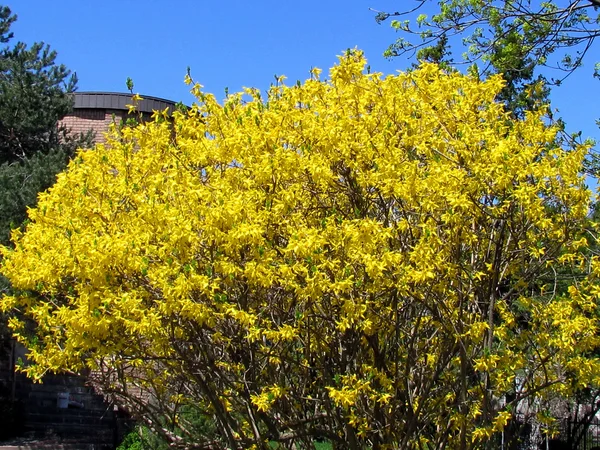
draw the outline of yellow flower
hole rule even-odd
[[[198,101],[186,111],[156,112],[152,120],[134,127],[112,127],[105,143],[79,153],[29,213],[29,224],[13,233],[14,246],[2,248],[2,274],[10,279],[15,293],[0,301],[2,312],[17,312],[8,323],[19,341],[28,347],[29,375],[40,379],[47,371],[105,369],[110,392],[145,389],[154,400],[146,408],[170,408],[175,400],[235,427],[228,436],[243,447],[268,427],[307,422],[346,437],[353,427],[359,446],[368,447],[375,437],[390,448],[440,446],[457,447],[460,435],[477,446],[505,427],[508,416],[497,400],[515,389],[518,377],[526,373],[530,404],[543,404],[546,398],[570,395],[583,386],[598,388],[598,306],[600,263],[588,250],[590,194],[581,175],[588,148],[563,149],[540,111],[529,112],[522,120],[514,120],[496,99],[504,82],[497,76],[482,82],[429,64],[390,77],[367,72],[363,53],[350,50],[330,72],[326,82],[319,79],[320,69],[312,69],[310,79],[291,87],[278,82],[263,96],[257,88],[228,96],[223,105],[188,76],[184,77]],[[419,423],[419,432],[406,437],[407,423]],[[132,99],[131,113],[142,99],[137,93]],[[157,417],[170,417],[171,411],[153,410]],[[569,288],[567,274],[576,274]]]

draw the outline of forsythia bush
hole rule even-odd
[[[329,439],[337,448],[483,448],[513,418],[544,417],[544,402],[599,383],[600,365],[592,350],[598,348],[597,261],[585,258],[589,193],[579,175],[587,149],[563,150],[539,111],[515,122],[494,99],[504,82],[497,76],[483,82],[429,65],[391,77],[366,73],[362,53],[354,51],[341,58],[324,82],[316,69],[304,84],[272,86],[265,100],[253,88],[227,98],[222,105],[193,84],[198,103],[186,112],[156,113],[155,121],[113,132],[107,143],[80,153],[32,211],[26,231],[13,233],[15,249],[4,248],[3,272],[20,292],[2,300],[2,310],[15,312],[10,324],[18,338],[30,348],[28,374],[39,379],[46,371],[92,371],[103,387],[170,440],[194,443],[200,448],[268,448],[269,440],[310,449],[315,438]],[[578,274],[578,284],[564,281],[572,273]]]

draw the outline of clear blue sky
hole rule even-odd
[[[244,86],[266,89],[276,75],[286,74],[290,83],[307,78],[311,67],[329,68],[344,49],[356,47],[364,50],[373,70],[388,73],[407,68],[411,62],[398,58],[390,61],[383,58],[381,53],[397,36],[388,24],[377,25],[369,8],[387,11],[407,8],[414,3],[409,0],[359,0],[355,1],[321,0],[288,1],[188,0],[105,0],[101,2],[65,0],[26,0],[5,3],[19,16],[13,28],[15,39],[28,43],[44,41],[58,51],[60,61],[78,74],[80,91],[125,91],[125,79],[131,76],[137,93],[191,103],[192,99],[183,81],[187,66],[191,66],[193,78],[205,86],[205,90],[223,99],[224,87],[236,92]],[[586,59],[586,65],[560,87],[554,89],[551,97],[554,108],[558,108],[570,131],[583,131],[583,136],[600,140],[600,132],[594,122],[600,115],[600,81],[592,79],[593,64],[600,59],[600,42]]]

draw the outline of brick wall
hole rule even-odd
[[[109,125],[115,120],[119,123],[120,121],[125,119],[127,115],[126,111],[101,109],[95,108],[91,109],[78,108],[61,120],[60,124],[65,126],[70,132],[75,134],[80,133],[86,133],[91,130],[95,133],[95,143],[105,143],[105,138],[104,134],[108,129]]]

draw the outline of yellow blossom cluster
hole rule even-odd
[[[566,267],[584,271],[582,248],[590,196],[579,173],[588,148],[561,149],[554,128],[544,123],[543,108],[516,122],[495,99],[504,82],[496,75],[484,82],[428,64],[390,77],[365,72],[365,58],[355,50],[342,57],[324,81],[316,69],[304,83],[273,86],[264,99],[254,88],[227,97],[222,104],[187,77],[198,100],[188,111],[156,113],[156,121],[115,130],[93,150],[80,152],[51,189],[42,195],[25,231],[13,233],[14,248],[4,248],[2,273],[10,279],[17,293],[1,300],[1,310],[15,312],[10,324],[17,337],[30,348],[28,374],[38,378],[48,371],[92,369],[111,373],[106,386],[126,398],[128,386],[139,385],[153,393],[154,401],[139,407],[140,413],[175,417],[185,439],[217,448],[267,448],[267,441],[302,442],[324,437],[344,448],[476,448],[504,427],[516,407],[508,400],[566,394],[574,379],[580,387],[598,382],[599,364],[589,351],[597,346],[597,286],[592,278],[585,288],[556,289],[554,274]],[[194,407],[217,425],[208,437],[194,433],[178,412],[179,406]]]

